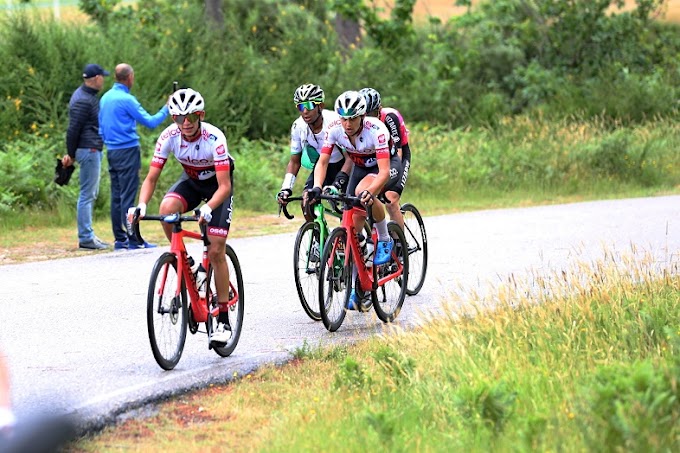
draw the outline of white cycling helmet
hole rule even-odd
[[[335,104],[335,110],[341,118],[352,119],[366,114],[367,110],[366,100],[362,94],[357,91],[346,91],[337,98]]]
[[[324,91],[320,86],[312,84],[303,84],[296,89],[294,93],[293,100],[295,104],[307,101],[319,102],[324,102]]]
[[[360,90],[360,92],[366,100],[367,108],[367,112],[371,112],[375,111],[379,109],[381,105],[381,99],[380,94],[377,90],[367,87]]]
[[[185,115],[196,112],[205,110],[205,104],[203,98],[200,93],[190,88],[180,89],[173,93],[169,102],[169,113],[172,115]]]

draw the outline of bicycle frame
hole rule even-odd
[[[178,274],[177,287],[174,294],[179,295],[182,289],[181,286],[183,281],[188,281],[192,284],[186,285],[191,305],[190,305],[194,321],[198,323],[207,322],[209,313],[215,317],[219,316],[219,304],[208,310],[208,293],[203,297],[200,296],[196,283],[195,275],[191,270],[188,259],[188,255],[184,241],[185,237],[198,240],[203,240],[203,235],[196,232],[183,230],[180,223],[174,223],[173,228],[170,250],[177,258],[178,264]],[[204,246],[202,260],[202,264],[207,273],[210,268],[206,246]],[[160,293],[163,294],[163,286],[161,284]]]
[[[358,215],[364,217],[368,216],[373,243],[377,245],[377,232],[373,225],[373,220],[371,215],[368,211],[358,207],[350,205],[349,202],[358,199],[355,197],[343,196],[344,205],[341,226],[347,233],[347,240],[351,253],[352,258],[357,269],[359,283],[361,291],[375,291],[378,287],[383,285],[388,281],[402,275],[403,271],[402,263],[397,260],[397,269],[395,272],[376,280],[375,273],[375,266],[368,267],[364,261],[362,252],[357,241],[357,232],[354,226],[353,216]],[[348,267],[350,263],[350,257],[346,252],[344,255],[344,266]],[[328,196],[321,194],[322,199],[329,199]],[[336,256],[335,251],[330,256]]]
[[[182,290],[182,282],[190,282],[186,287],[189,297],[192,316],[196,323],[207,322],[209,314],[216,318],[219,314],[219,304],[209,308],[209,293],[201,297],[198,290],[195,277],[189,266],[188,255],[184,241],[184,237],[203,241],[202,265],[208,274],[212,266],[208,260],[207,247],[210,243],[207,237],[205,224],[200,226],[202,232],[189,231],[182,229],[181,221],[198,221],[199,215],[183,216],[178,213],[166,215],[149,215],[139,218],[136,211],[132,229],[140,244],[144,242],[139,230],[139,220],[153,220],[165,222],[173,225],[171,239],[170,252],[177,258],[177,285],[174,295],[179,296]],[[230,289],[234,295],[229,302],[229,307],[238,301],[238,290],[230,280]],[[163,276],[163,283],[159,289],[159,294],[163,294],[167,273],[167,267]]]
[[[333,209],[329,209],[321,203],[316,203],[313,208],[314,217],[313,222],[319,226],[319,244],[323,247],[329,235],[329,230],[325,215],[327,213],[339,219],[343,217]],[[294,219],[294,215],[290,214],[287,209],[287,204],[281,204],[279,212],[283,211],[285,216],[290,220]],[[300,201],[304,198],[300,196],[298,197],[291,197],[286,200],[289,202],[296,201]],[[306,266],[310,266],[308,262]]]

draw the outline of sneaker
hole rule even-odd
[[[158,246],[155,244],[149,243],[145,241],[141,244],[137,243],[138,242],[129,241],[128,244],[128,249],[140,249],[155,248]]]
[[[129,246],[129,242],[127,240],[125,241],[120,241],[116,240],[115,242],[114,240],[114,250],[127,250]]]
[[[356,309],[358,302],[358,298],[354,289],[352,289],[349,300],[347,306],[347,310],[356,310]]]
[[[219,322],[217,327],[212,333],[210,337],[210,342],[220,344],[226,344],[229,340],[231,336],[231,331],[229,326],[225,323]]]
[[[315,263],[320,261],[320,250],[319,243],[315,238],[313,241],[311,248],[310,257],[309,255],[310,262]]]
[[[108,248],[108,245],[102,242],[96,238],[93,239],[89,241],[79,243],[79,248],[85,250],[103,250]]]
[[[102,240],[96,236],[95,235],[95,240],[104,245],[107,247],[110,247],[110,244]]]
[[[375,265],[381,265],[389,262],[394,242],[391,238],[387,241],[378,241],[375,253],[374,262]]]

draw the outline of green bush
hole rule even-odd
[[[680,372],[680,367],[670,367],[649,361],[600,367],[595,378],[595,383],[588,395],[588,409],[593,415],[594,425],[583,427],[587,444],[591,449],[598,450],[604,445],[613,450],[638,451],[672,451],[678,449],[680,436],[680,391],[677,385],[677,377]]]

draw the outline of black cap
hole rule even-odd
[[[83,70],[83,78],[88,79],[97,76],[97,75],[108,76],[109,72],[103,69],[100,65],[96,64],[87,64]]]

